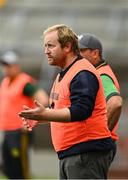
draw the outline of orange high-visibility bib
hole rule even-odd
[[[107,126],[106,104],[102,82],[100,76],[97,71],[87,60],[83,59],[74,63],[72,66],[65,75],[61,81],[58,80],[60,76],[57,76],[57,77],[53,85],[53,86],[50,97],[50,103],[54,102],[55,106],[54,108],[57,109],[66,108],[70,107],[71,104],[70,99],[70,84],[75,75],[81,71],[86,70],[91,72],[97,77],[99,84],[99,89],[97,94],[93,112],[92,111],[92,115],[88,118],[82,121],[66,123],[51,122],[51,131],[52,139],[54,147],[57,152],[60,151],[65,150],[78,143],[95,140],[109,137],[111,136]]]

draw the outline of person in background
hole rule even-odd
[[[3,170],[4,174],[10,179],[26,179],[30,178],[29,165],[29,159],[28,152],[30,145],[32,141],[32,133],[24,130],[21,118],[19,118],[18,113],[22,108],[24,104],[26,104],[31,107],[34,107],[34,103],[33,100],[36,99],[40,102],[45,106],[48,104],[48,97],[47,93],[43,90],[38,88],[34,79],[29,75],[21,70],[20,62],[20,58],[16,52],[12,51],[6,51],[0,58],[0,62],[5,77],[3,79],[0,86],[0,131],[3,132],[4,137],[3,138],[2,148]]]
[[[79,46],[81,55],[85,58],[91,63],[92,63],[99,73],[101,77],[104,89],[105,96],[107,104],[107,113],[108,123],[108,127],[111,132],[112,138],[115,142],[118,140],[118,136],[116,132],[118,125],[119,118],[121,113],[122,103],[122,98],[120,94],[120,87],[117,79],[112,69],[108,63],[107,62],[107,61],[102,58],[103,50],[102,45],[100,41],[95,35],[88,33],[84,34],[82,34],[79,36]]]
[[[42,104],[37,101],[35,103],[37,107],[33,108],[26,106],[24,108],[19,114],[20,117],[25,118],[24,121],[26,121],[25,127],[30,127],[29,123],[33,119],[43,123],[46,122],[51,122],[51,132],[53,144],[56,152],[57,152],[59,160],[59,173],[60,179],[106,179],[109,167],[113,158],[113,149],[116,147],[111,138],[111,135],[107,125],[106,105],[101,78],[100,78],[99,74],[91,63],[81,57],[79,53],[78,38],[71,28],[63,24],[50,27],[44,31],[44,51],[47,57],[49,65],[61,67],[61,72],[57,76],[53,84],[50,96],[50,108],[45,108]]]

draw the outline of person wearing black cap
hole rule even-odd
[[[95,35],[88,33],[87,33],[79,36],[79,46],[81,55],[85,58],[89,60],[95,67],[100,74],[103,83],[104,89],[107,105],[107,109],[108,125],[109,129],[111,132],[112,137],[114,141],[117,141],[118,140],[118,136],[116,132],[117,128],[117,126],[121,112],[122,102],[122,98],[120,94],[120,89],[118,81],[113,71],[108,63],[102,58],[103,56],[103,50],[102,45],[100,41]]]
[[[32,132],[25,131],[23,128],[22,121],[20,117],[19,119],[18,113],[22,108],[25,103],[29,104],[32,108],[33,106],[33,99],[38,99],[39,101],[45,105],[48,103],[48,97],[46,93],[42,90],[38,89],[34,79],[29,75],[23,72],[22,71],[20,65],[20,60],[18,55],[13,51],[6,51],[0,58],[0,62],[5,77],[3,79],[1,83],[0,90],[0,131],[2,131],[4,136],[3,137],[2,149],[3,169],[4,174],[10,179],[26,179],[30,178],[29,167],[29,161],[28,152],[31,140],[32,140]]]

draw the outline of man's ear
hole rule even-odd
[[[67,42],[64,48],[65,48],[66,52],[70,52],[72,48],[72,46],[71,42]]]
[[[96,58],[100,56],[100,53],[98,49],[94,49],[96,50],[93,50],[93,57]]]

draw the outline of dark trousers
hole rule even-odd
[[[8,178],[11,179],[26,179],[30,178],[29,175],[29,165],[28,154],[28,150],[30,142],[31,136],[31,132],[24,132],[20,129],[13,131],[7,131],[4,133],[4,137],[2,147],[2,151],[3,167],[3,171]]]
[[[107,176],[110,165],[112,162],[116,152],[112,150],[110,151],[106,151],[88,152],[83,154],[67,157],[61,160],[60,161],[60,179],[107,179]]]

